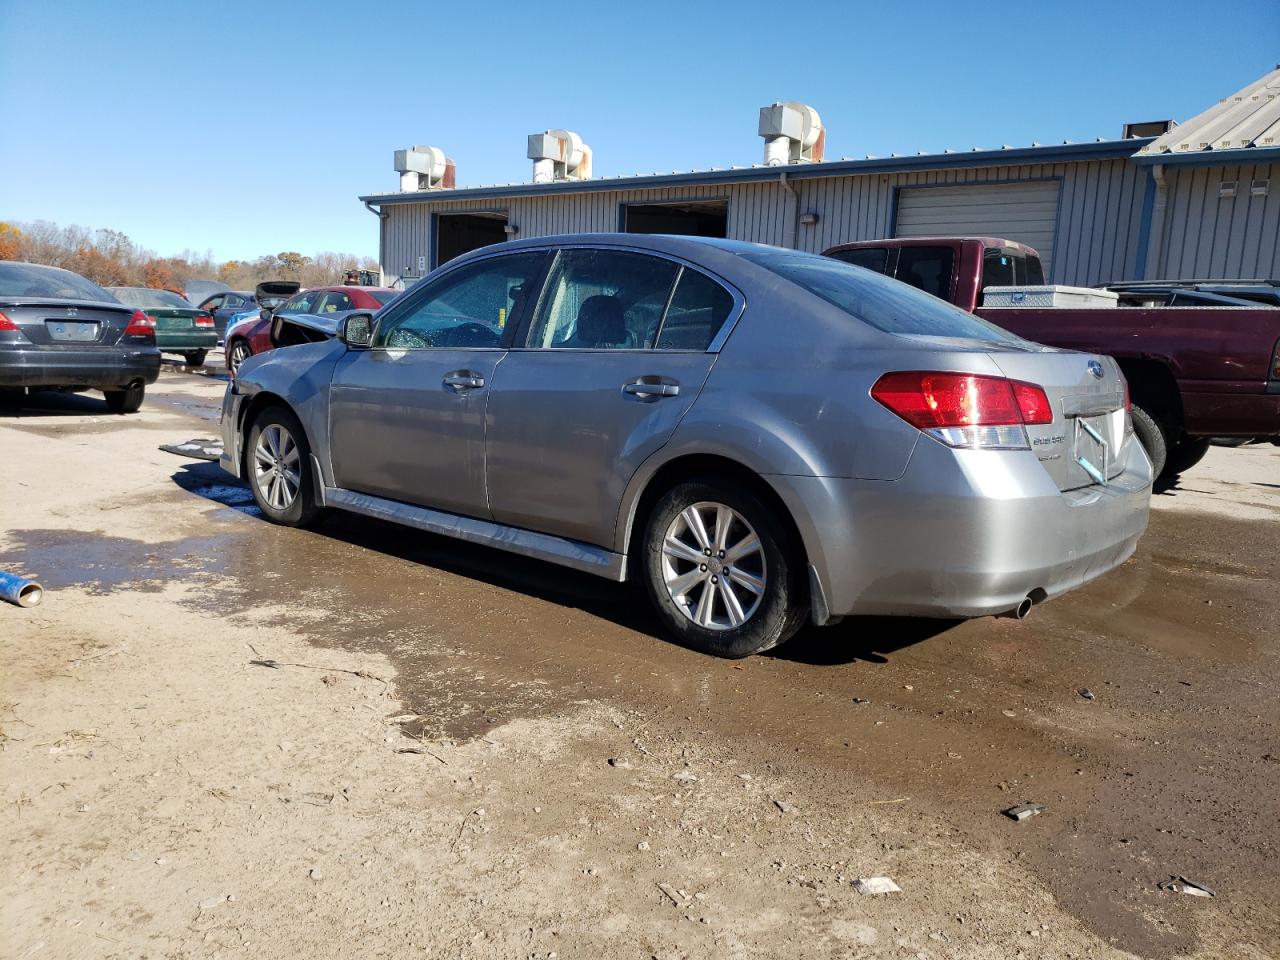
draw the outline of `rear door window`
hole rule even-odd
[[[974,339],[996,342],[1022,342],[1019,338],[937,298],[928,296],[905,284],[864,270],[859,270],[828,257],[796,253],[743,254],[744,258],[764,267],[839,308],[851,316],[887,333],[902,336],[926,336]]]
[[[656,342],[656,350],[705,351],[728,318],[734,306],[733,296],[720,284],[698,271],[685,267],[681,271]]]
[[[347,293],[339,291],[327,291],[320,299],[315,308],[314,312],[320,315],[355,309],[352,300]]]
[[[627,251],[609,250],[571,249],[560,252],[525,342],[526,347],[542,349],[643,349],[653,347],[680,265],[664,259]]]
[[[885,248],[869,248],[838,251],[831,254],[834,259],[883,274],[888,272],[889,249]]]
[[[899,253],[896,275],[898,280],[945,300],[949,298],[954,259],[953,249],[945,246],[903,246]]]

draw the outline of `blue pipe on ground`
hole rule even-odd
[[[7,601],[21,607],[32,607],[40,603],[44,592],[42,586],[35,582],[0,570],[0,599]]]

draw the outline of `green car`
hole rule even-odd
[[[212,314],[194,306],[182,297],[167,290],[141,287],[109,287],[109,291],[122,303],[140,309],[155,321],[156,345],[164,352],[181,354],[190,366],[202,366],[209,350],[216,347],[218,339]]]

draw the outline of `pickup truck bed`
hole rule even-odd
[[[1190,437],[1227,436],[1256,437],[1280,435],[1280,378],[1272,378],[1270,367],[1280,335],[1280,310],[1271,308],[1195,307],[1044,309],[978,307],[974,313],[1029,340],[1116,357],[1130,382],[1133,400],[1159,421],[1171,419]]]
[[[987,286],[1037,286],[1043,284],[1043,272],[1037,252],[1025,245],[994,237],[933,237],[852,242],[827,249],[826,255],[906,281],[1027,339],[1055,347],[1105,354],[1116,358],[1130,385],[1134,428],[1158,472],[1167,478],[1193,465],[1205,454],[1211,437],[1268,438],[1280,443],[1280,308],[1264,306],[983,307],[982,300]]]

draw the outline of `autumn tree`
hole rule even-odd
[[[19,254],[22,248],[22,242],[25,235],[17,226],[6,222],[0,222],[0,260],[20,260]]]
[[[176,256],[162,257],[137,245],[123,232],[108,229],[92,230],[77,226],[62,227],[44,220],[21,224],[0,223],[0,259],[14,259],[71,269],[101,284],[162,287],[179,292],[188,280],[216,278],[235,289],[251,289],[259,282],[272,279],[293,279],[308,287],[342,283],[347,269],[379,269],[376,260],[346,254],[327,252],[308,257],[293,250],[246,260],[215,261],[212,254],[186,250]]]

